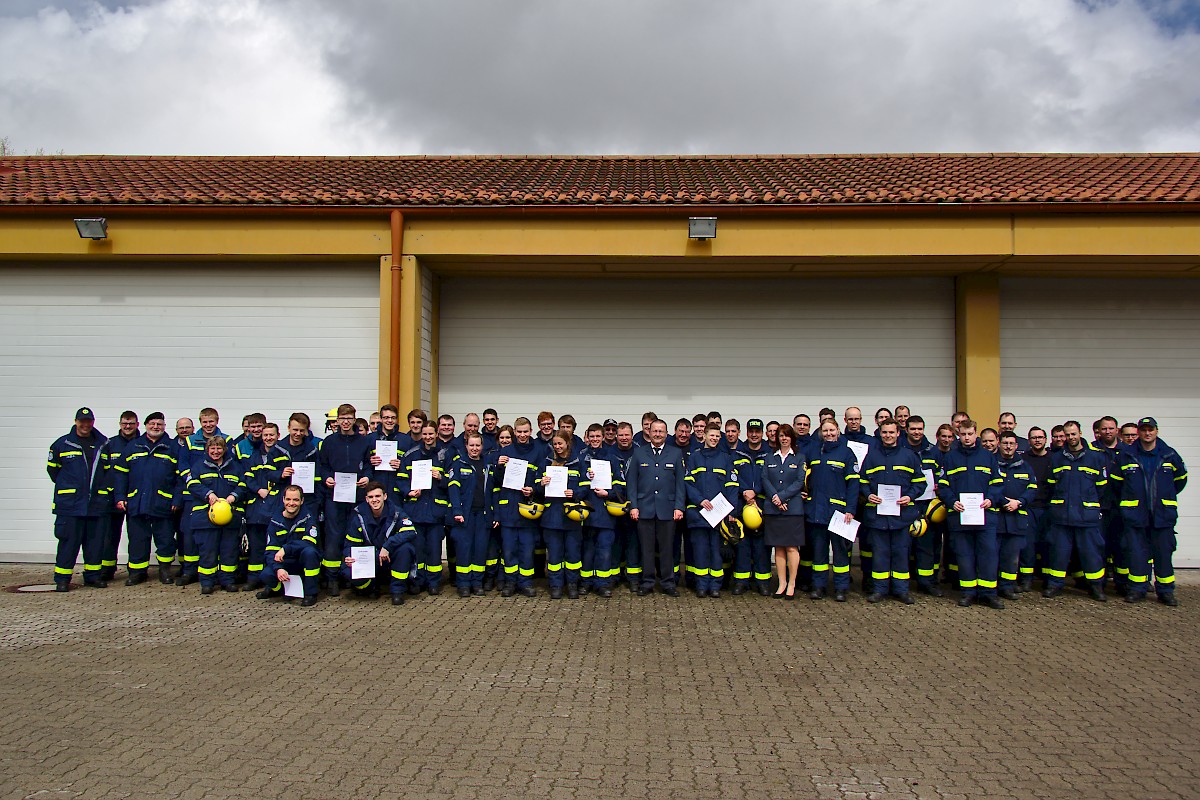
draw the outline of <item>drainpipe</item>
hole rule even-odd
[[[400,352],[399,347],[401,327],[401,257],[403,241],[403,214],[398,209],[391,211],[390,219],[391,225],[391,305],[389,343],[389,401],[399,407]]]

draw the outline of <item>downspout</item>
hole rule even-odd
[[[390,216],[391,226],[391,302],[389,345],[389,400],[394,405],[399,406],[400,351],[401,313],[401,278],[402,274],[401,257],[403,241],[403,215],[399,209],[393,209]]]

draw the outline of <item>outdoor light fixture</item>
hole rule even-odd
[[[74,223],[81,238],[96,240],[102,240],[107,238],[107,220],[104,218],[75,218]]]
[[[689,217],[688,222],[688,235],[690,239],[703,240],[714,239],[716,236],[717,217]]]

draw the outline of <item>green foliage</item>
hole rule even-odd
[[[0,157],[5,156],[18,155],[13,145],[10,137],[3,135],[0,139]],[[43,156],[48,154],[44,148],[38,147],[32,154],[26,151],[25,155]],[[64,151],[60,149],[53,155],[64,155]]]

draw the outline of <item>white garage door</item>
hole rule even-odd
[[[377,401],[378,271],[374,265],[264,266],[188,264],[163,265],[91,265],[86,267],[40,264],[0,267],[0,341],[4,341],[0,404],[6,458],[0,461],[0,559],[52,560],[54,548],[46,458],[49,443],[70,429],[75,409],[87,405],[96,412],[98,429],[116,436],[118,415],[127,407],[143,417],[151,411],[164,411],[171,434],[176,419],[210,405],[220,410],[222,430],[239,434],[242,415],[259,410],[284,427],[291,411],[307,411],[319,434],[328,408],[347,401],[369,413]]]
[[[868,280],[753,280],[481,279],[446,278],[441,286],[439,410],[457,416],[493,405],[504,421],[543,410],[574,415],[582,428],[609,417],[630,421],[638,430],[642,413],[649,409],[669,420],[715,410],[744,421],[753,416],[790,422],[796,412],[815,416],[821,407],[861,406],[869,424],[875,408],[903,403],[929,419],[949,419],[954,395],[954,310],[952,282],[934,279]]]
[[[1089,436],[1092,422],[1105,414],[1116,417],[1122,424],[1149,415],[1158,419],[1161,438],[1177,449],[1192,471],[1200,466],[1200,280],[1013,279],[1001,281],[1001,321],[1002,406],[1017,415],[1020,431],[1035,424],[1047,429],[1068,419],[1080,420]],[[1177,565],[1200,566],[1200,489],[1189,487],[1181,498]]]

